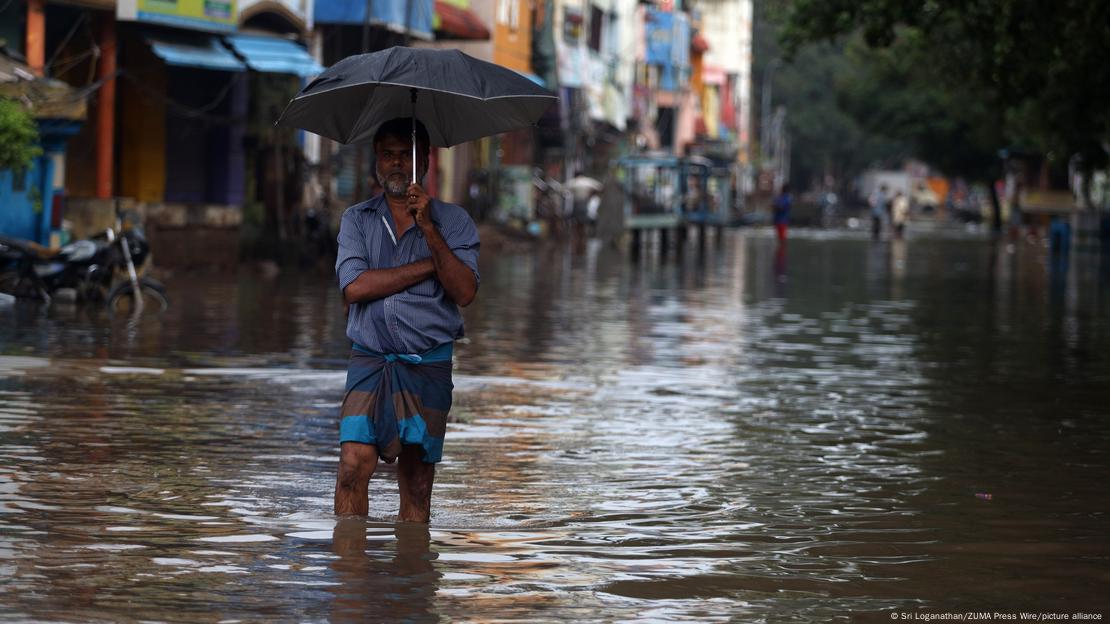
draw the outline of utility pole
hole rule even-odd
[[[772,86],[771,79],[776,68],[780,63],[779,59],[772,59],[764,69],[762,81],[761,96],[760,149],[761,161],[766,162],[770,157],[771,152],[770,145],[770,127],[772,122],[771,103]]]
[[[29,0],[27,5],[25,53],[28,65],[36,76],[44,76],[45,58],[45,0]]]
[[[789,177],[789,139],[787,135],[785,125],[787,112],[786,107],[780,105],[775,112],[770,125],[770,142],[774,144],[771,156],[773,171],[773,177],[772,192],[777,192]]]
[[[98,77],[103,83],[97,94],[96,157],[96,198],[107,199],[113,197],[114,163],[115,110],[116,106],[117,38],[115,14],[102,15],[100,22],[98,43],[100,47],[100,55],[97,68]]]
[[[365,9],[362,27],[362,53],[366,53],[370,51],[370,22],[372,11],[372,0],[365,0]]]
[[[411,16],[412,16],[413,0],[406,0],[403,40],[403,45],[407,48],[410,44]]]
[[[376,176],[374,158],[371,150],[369,158],[363,159],[364,147],[360,145],[355,147],[356,194],[361,200],[362,194],[364,174],[363,171],[364,160],[369,163],[369,169],[365,175],[367,180],[372,180]],[[365,9],[362,27],[362,53],[366,53],[370,52],[370,22],[373,4],[373,0],[365,0]],[[366,186],[373,188],[372,184]]]

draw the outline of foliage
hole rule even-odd
[[[809,44],[858,34],[866,48],[887,55],[886,62],[899,55],[913,63],[895,74],[929,88],[927,101],[940,105],[957,118],[952,129],[980,133],[983,143],[994,141],[996,149],[1030,148],[1047,155],[1082,155],[1085,167],[1101,166],[1107,155],[1104,145],[1110,137],[1110,36],[1110,3],[1087,0],[1061,0],[1049,3],[1036,0],[928,0],[922,3],[899,0],[794,0],[786,10],[781,39],[788,54],[797,54]]]
[[[861,123],[866,130],[880,136],[896,137],[907,145],[907,152],[948,174],[989,181],[998,174],[998,149],[1003,141],[999,124],[974,90],[946,89],[930,63],[930,57],[919,44],[908,37],[884,50],[874,50],[867,47],[860,37],[854,37],[848,47],[847,56],[851,65],[860,69],[849,76],[839,85],[838,102],[843,110]]]
[[[905,142],[868,127],[867,115],[858,115],[843,105],[844,89],[869,82],[861,73],[866,71],[849,57],[842,41],[808,45],[797,51],[790,63],[785,63],[779,43],[781,24],[787,4],[772,1],[757,4],[754,27],[754,71],[757,89],[770,85],[772,107],[785,106],[787,110],[786,122],[791,141],[791,178],[798,187],[820,187],[826,178],[832,178],[844,191],[846,183],[867,167],[878,162],[901,160],[907,155],[909,147]],[[761,93],[754,98],[757,105],[761,103]]]
[[[34,158],[41,155],[42,151],[38,144],[38,133],[36,123],[30,114],[18,102],[0,97],[0,170],[18,170],[29,166]]]

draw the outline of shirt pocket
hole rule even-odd
[[[441,286],[436,278],[429,278],[407,288],[406,292],[411,295],[427,297],[436,297],[439,295]]]

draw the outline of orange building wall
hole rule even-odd
[[[532,5],[530,0],[508,0],[516,3],[519,17],[517,28],[513,29],[507,24],[500,23],[498,19],[498,5],[503,0],[494,0],[494,16],[492,34],[494,46],[493,62],[523,73],[532,73],[530,61],[531,56]]]

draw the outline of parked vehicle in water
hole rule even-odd
[[[646,228],[673,227],[683,223],[720,226],[733,223],[732,209],[733,205],[730,171],[725,167],[716,166],[711,160],[698,156],[677,157],[672,155],[643,154],[619,158],[614,164],[621,170],[621,177],[626,199],[624,208],[626,227],[631,229]]]
[[[118,219],[116,225],[89,239],[73,242],[57,250],[49,249],[30,241],[0,236],[0,291],[20,298],[35,299],[49,303],[56,300],[84,302],[104,302],[112,313],[129,313],[136,310],[163,311],[169,306],[164,286],[156,280],[141,274],[151,251],[141,227]]]

